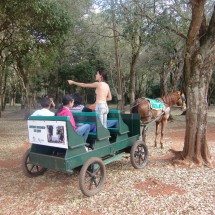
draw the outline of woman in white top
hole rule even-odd
[[[73,84],[79,86],[79,87],[90,88],[96,88],[95,92],[96,94],[96,100],[95,107],[95,111],[99,113],[99,116],[104,127],[107,128],[107,115],[109,111],[108,104],[107,106],[107,101],[111,101],[112,99],[112,97],[109,86],[107,83],[107,73],[102,69],[100,70],[98,70],[96,74],[96,82],[92,83],[84,83],[76,82],[72,80],[68,80],[68,82],[71,86]]]

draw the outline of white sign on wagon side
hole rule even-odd
[[[52,121],[32,120],[28,120],[28,127],[29,139],[30,143],[35,144],[50,146],[61,148],[68,148],[67,133],[66,126],[66,122],[64,121]]]

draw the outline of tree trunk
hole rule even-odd
[[[201,164],[204,162],[208,163],[210,159],[210,154],[208,149],[207,138],[207,113],[208,105],[207,100],[208,84],[204,83],[209,83],[208,80],[212,73],[212,69],[211,71],[205,70],[204,71],[198,70],[197,72],[197,68],[194,68],[196,74],[190,79],[190,83],[193,83],[187,86],[187,95],[189,104],[189,108],[186,113],[186,121],[187,127],[186,125],[185,143],[183,151],[184,157],[190,160],[192,160]],[[207,76],[204,75],[207,74]]]
[[[123,92],[122,75],[121,67],[120,62],[119,50],[118,43],[118,36],[116,27],[115,10],[115,4],[114,0],[111,1],[112,18],[113,32],[114,38],[115,56],[116,65],[117,75],[118,90],[117,95],[118,105],[118,109],[123,110],[124,110],[124,105]]]
[[[161,97],[167,94],[169,92],[167,92],[168,90],[167,89],[168,85],[167,87],[168,75],[168,70],[165,65],[167,64],[165,63],[163,63],[162,72],[160,76],[160,95]]]
[[[24,103],[25,115],[24,117],[26,120],[29,116],[31,112],[31,105],[32,99],[30,94],[30,90],[29,75],[28,73],[24,68],[22,61],[19,59],[17,59],[17,70],[16,70],[18,75],[20,78],[22,82],[24,93],[24,99],[23,97]]]
[[[130,67],[130,83],[129,88],[130,100],[130,104],[132,104],[135,100],[136,84],[135,85],[136,76],[136,72],[135,68],[137,61],[138,58],[140,53],[141,45],[141,36],[138,36],[137,33],[139,32],[134,32],[134,36],[132,38],[132,43],[131,45],[132,49],[132,53]],[[136,38],[138,38],[138,42],[137,40]]]
[[[130,97],[129,95],[130,99],[130,104],[132,104],[135,100],[135,89],[136,89],[135,85],[136,73],[134,67],[135,64],[132,62],[130,68],[130,86],[129,91]]]
[[[0,77],[0,119],[2,115],[2,113],[1,115],[3,105],[2,102],[2,89],[1,82],[2,84],[1,79],[1,75]]]
[[[208,29],[204,28],[204,10],[205,0],[191,0],[192,8],[192,21],[189,30],[187,38],[185,58],[185,67],[186,87],[186,91],[188,108],[186,114],[186,130],[184,146],[183,151],[183,155],[185,159],[201,164],[206,163],[206,164],[210,163],[210,153],[208,148],[207,139],[207,117],[208,105],[207,101],[209,84],[211,78],[213,65],[215,64],[215,10],[213,13]]]
[[[1,113],[4,109],[4,102],[3,104],[4,97],[5,87],[4,89],[5,85],[5,67],[4,63],[5,65],[5,60],[1,59],[0,62],[1,66],[0,64],[0,116],[1,118]]]
[[[25,83],[25,113],[24,118],[27,119],[30,115],[31,114],[32,100],[30,93],[29,84],[27,83]]]
[[[208,98],[208,103],[209,107],[211,105],[211,101],[213,94],[214,96],[215,88],[215,73],[214,72],[215,70],[213,70],[213,75],[211,79],[211,81],[209,85]]]
[[[4,93],[1,98],[2,100],[2,111],[5,111],[6,105],[6,100],[5,93]]]
[[[182,76],[183,76],[184,60],[181,59],[183,59],[183,55],[184,55],[181,50],[176,50],[174,56],[175,65],[173,71],[171,72],[172,76],[172,91],[174,92],[178,90],[178,89],[183,90],[179,88],[182,88],[181,84],[179,84],[179,82]]]

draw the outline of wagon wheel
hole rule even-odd
[[[95,195],[97,193],[101,190],[104,184],[106,176],[106,173],[105,166],[100,158],[93,157],[89,159],[88,159],[81,169],[79,179],[79,185],[81,190],[84,195],[89,196]]]
[[[141,169],[142,168],[147,164],[148,160],[148,149],[146,145],[143,141],[136,141],[134,145],[132,146],[130,154],[131,154],[130,157],[132,166],[137,169]]]
[[[23,157],[22,164],[22,169],[24,174],[28,177],[36,177],[44,174],[45,171],[47,171],[47,169],[37,165],[35,165],[31,163],[30,164],[29,155],[30,149],[28,149],[25,153]]]

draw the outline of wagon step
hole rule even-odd
[[[105,158],[103,161],[103,162],[105,165],[117,160],[121,159],[124,155],[124,153],[120,153],[116,155],[111,156],[113,157]]]

